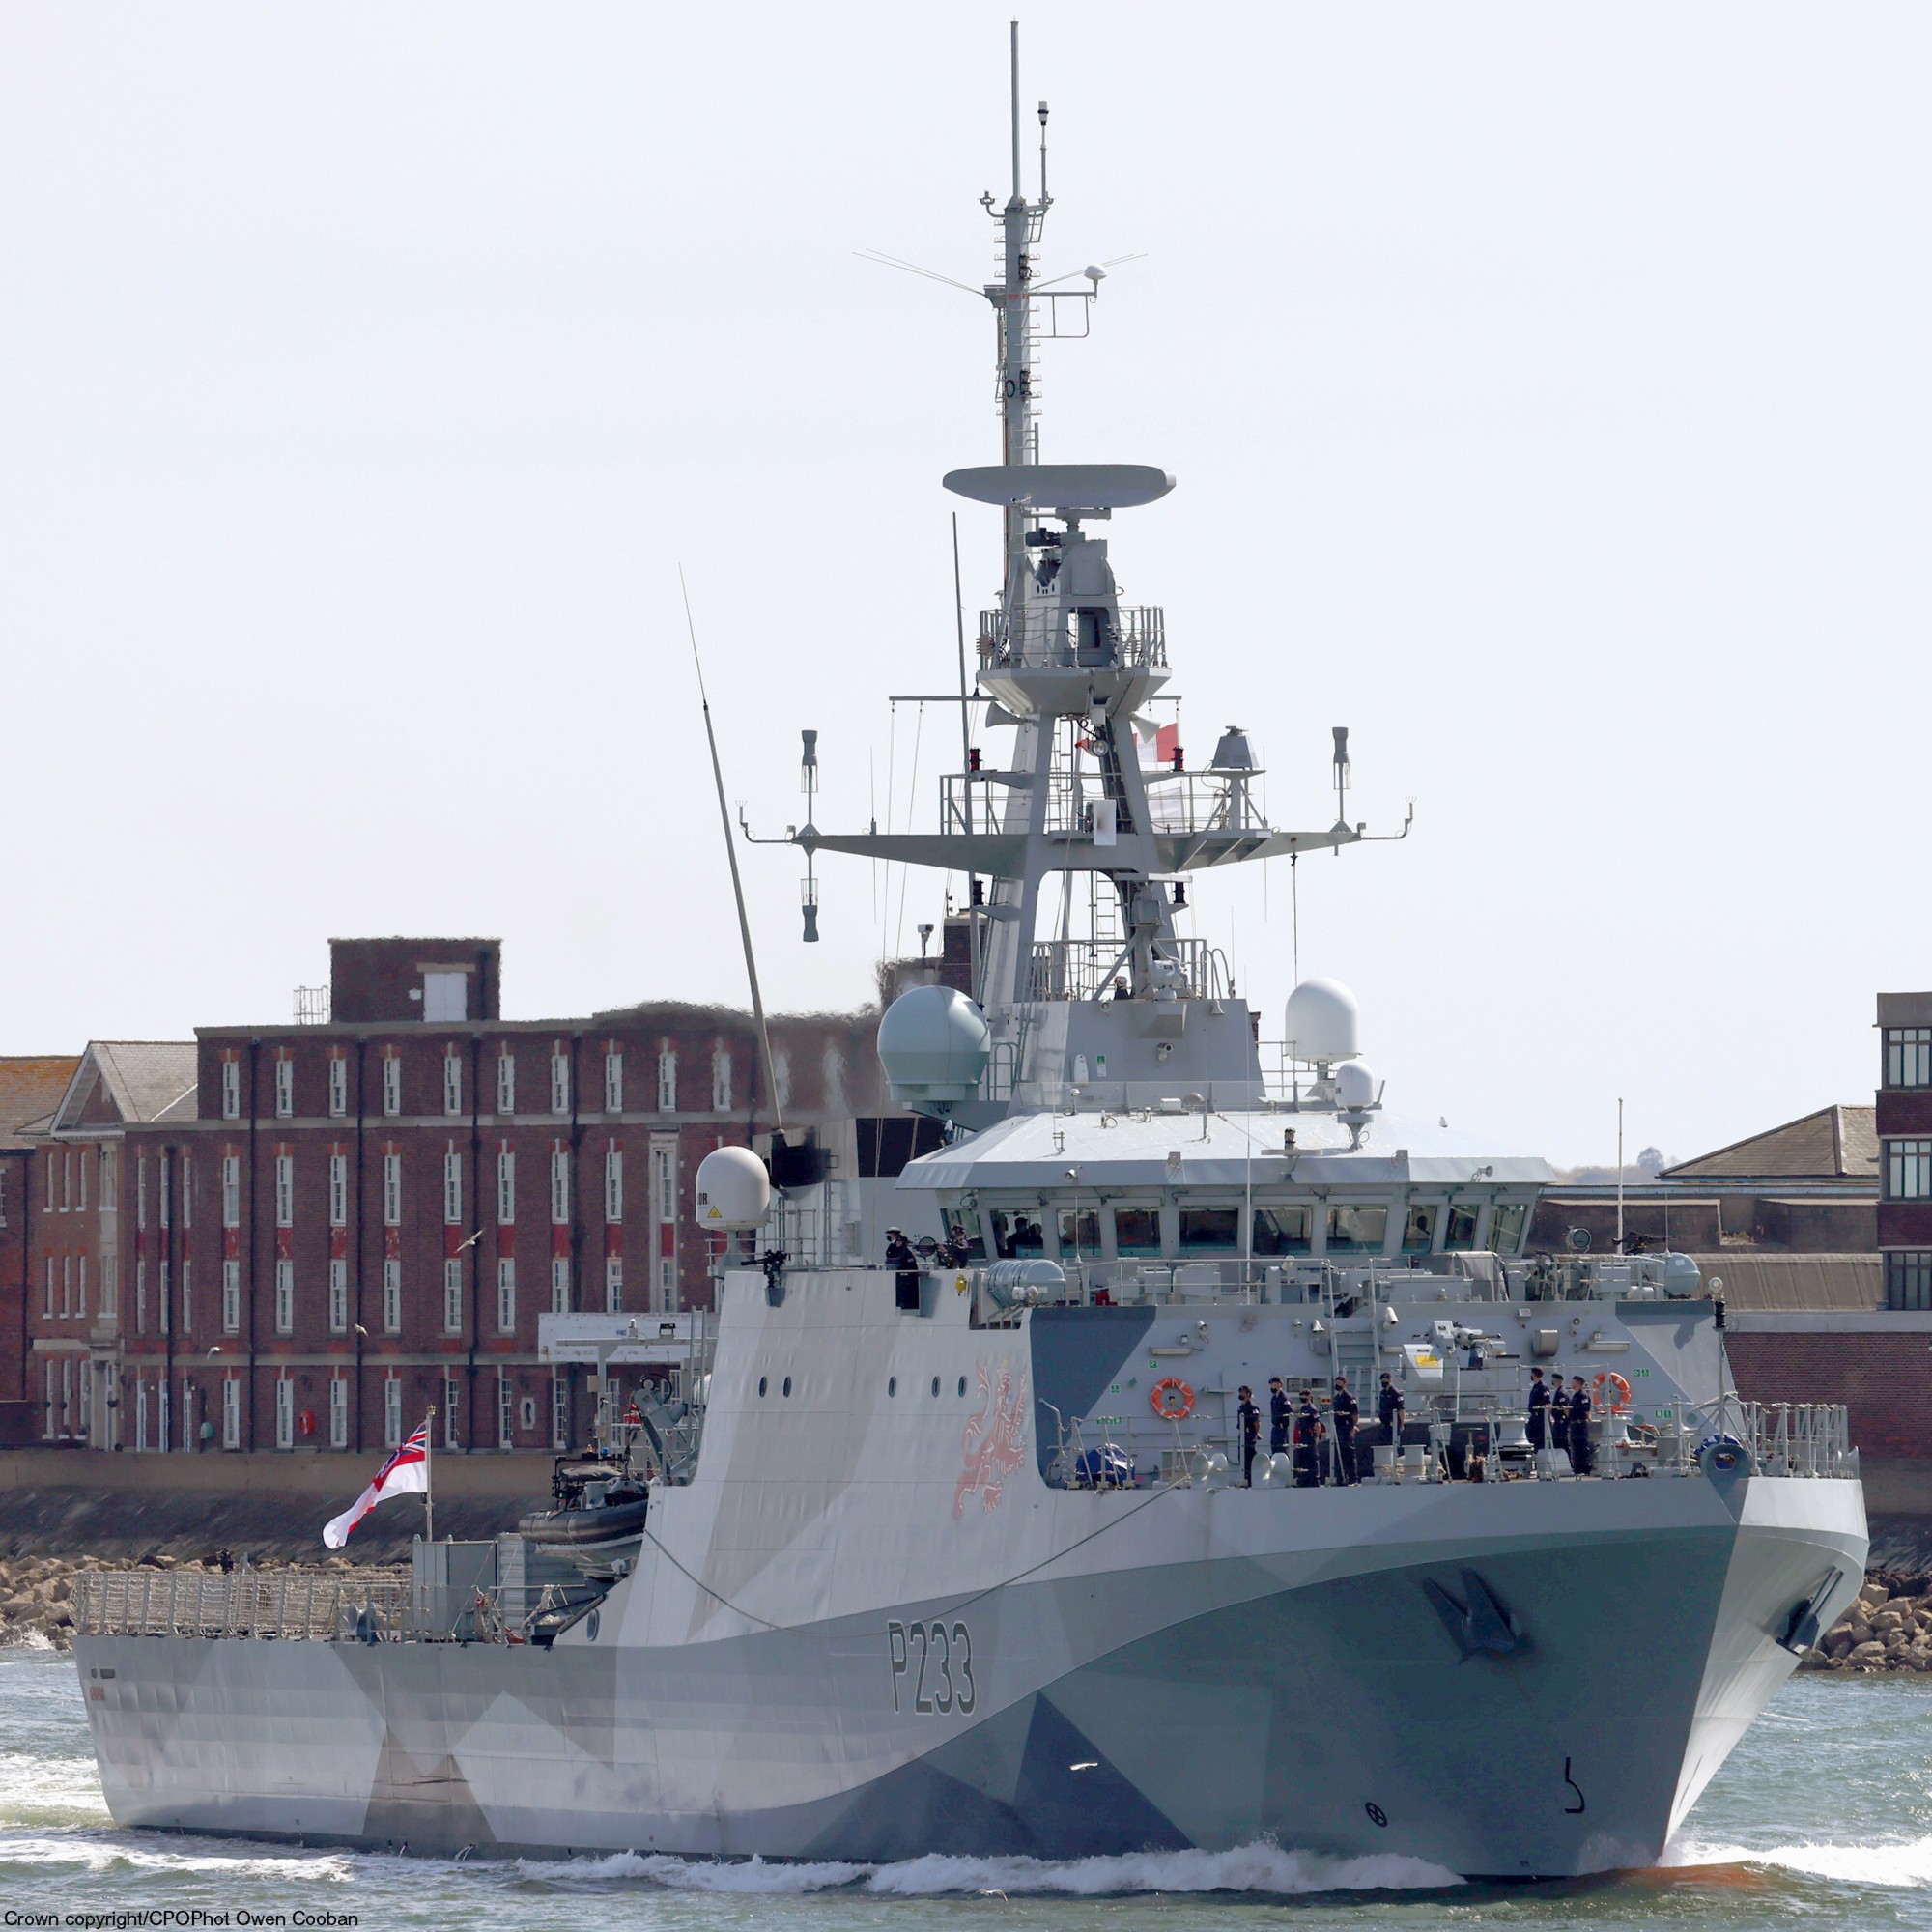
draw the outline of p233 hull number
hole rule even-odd
[[[964,1622],[899,1623],[890,1622],[887,1633],[895,1712],[911,1711],[920,1714],[972,1714],[977,1702],[970,1632]]]

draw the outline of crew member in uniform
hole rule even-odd
[[[1400,1448],[1405,1413],[1404,1396],[1388,1372],[1382,1372],[1378,1396],[1378,1412],[1386,1445]]]
[[[1550,1390],[1540,1368],[1533,1368],[1527,1401],[1527,1437],[1533,1451],[1541,1451],[1548,1446],[1549,1412],[1551,1401]]]
[[[1259,1408],[1254,1402],[1250,1385],[1240,1385],[1238,1393],[1237,1421],[1244,1486],[1252,1487],[1253,1464],[1257,1454],[1261,1417]]]
[[[1569,1419],[1569,1455],[1574,1473],[1580,1476],[1591,1473],[1592,1450],[1590,1431],[1592,1406],[1590,1395],[1582,1378],[1577,1375],[1572,1379],[1572,1387],[1568,1398]]]
[[[1339,1482],[1346,1485],[1358,1481],[1355,1449],[1355,1437],[1359,1416],[1359,1405],[1349,1388],[1346,1376],[1338,1374],[1334,1379],[1334,1391],[1331,1404]]]
[[[1285,1453],[1289,1445],[1291,1406],[1283,1379],[1279,1375],[1271,1378],[1269,1383],[1270,1455]]]
[[[1294,1480],[1296,1487],[1314,1487],[1318,1485],[1318,1452],[1322,1427],[1320,1417],[1314,1406],[1311,1391],[1303,1390],[1293,1424]]]

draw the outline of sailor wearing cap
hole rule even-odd
[[[1354,1439],[1359,1418],[1359,1405],[1350,1389],[1346,1376],[1338,1374],[1334,1379],[1331,1410],[1335,1435],[1335,1451],[1338,1466],[1337,1480],[1345,1485],[1354,1483],[1358,1478],[1355,1456]]]

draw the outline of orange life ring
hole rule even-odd
[[[1191,1386],[1178,1377],[1171,1376],[1156,1381],[1151,1393],[1151,1402],[1154,1412],[1164,1420],[1177,1421],[1188,1419],[1194,1410],[1195,1393]]]
[[[1613,1413],[1623,1412],[1629,1409],[1632,1400],[1632,1388],[1628,1380],[1616,1372],[1606,1371],[1598,1373],[1594,1378],[1593,1393],[1601,1406],[1606,1407]],[[1606,1390],[1612,1388],[1615,1393],[1605,1401]]]

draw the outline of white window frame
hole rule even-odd
[[[293,1378],[284,1374],[275,1378],[275,1433],[276,1448],[291,1451],[295,1445],[295,1384]]]
[[[660,1048],[657,1065],[657,1111],[661,1114],[675,1113],[677,1106],[677,1085],[678,1056],[675,1048],[668,1045]]]
[[[569,1447],[569,1385],[563,1378],[554,1376],[552,1381],[552,1447],[559,1452]]]
[[[612,1046],[606,1049],[604,1074],[604,1109],[607,1114],[619,1115],[624,1111],[624,1056],[621,1048]]]
[[[443,1104],[445,1116],[459,1117],[464,1113],[463,1091],[463,1063],[460,1055],[453,1052],[446,1052],[443,1061]]]
[[[184,1150],[180,1157],[180,1191],[181,1224],[185,1229],[193,1226],[193,1158],[190,1151]],[[85,1184],[86,1165],[83,1158],[82,1168],[81,1206],[85,1207]]]
[[[329,1415],[329,1444],[334,1449],[347,1449],[349,1442],[349,1383],[346,1378],[337,1375],[330,1378],[328,1404]]]
[[[402,1329],[402,1263],[397,1257],[384,1257],[383,1264],[383,1324],[385,1333],[398,1334]]]
[[[606,1256],[605,1272],[606,1305],[608,1314],[620,1312],[622,1307],[623,1274],[623,1263],[621,1255],[611,1254]]]
[[[566,1256],[554,1256],[552,1261],[550,1312],[554,1315],[569,1314],[570,1289],[570,1262]]]
[[[604,1219],[609,1224],[621,1224],[624,1218],[623,1150],[613,1141],[607,1148],[604,1166]]]
[[[390,1049],[383,1054],[381,1078],[382,1099],[382,1112],[388,1117],[399,1117],[403,1110],[402,1088],[402,1062],[400,1053]]]
[[[85,1212],[88,1207],[88,1178],[90,1163],[87,1150],[83,1148],[75,1151],[75,1162],[78,1172],[78,1187],[77,1211]],[[185,1179],[187,1156],[184,1153],[184,1176]]]
[[[185,1335],[192,1332],[193,1304],[192,1299],[192,1258],[185,1256],[181,1262],[180,1276],[180,1332]],[[85,1260],[83,1255],[79,1271],[80,1312],[84,1317],[87,1286]]]
[[[224,1334],[238,1334],[242,1329],[242,1271],[240,1259],[227,1259],[222,1263],[222,1307],[221,1323]]]
[[[424,972],[421,991],[423,1019],[428,1023],[462,1024],[469,1020],[469,972],[443,970]]]
[[[462,1226],[464,1219],[463,1187],[463,1154],[453,1148],[445,1151],[443,1166],[443,1219],[446,1226]]]
[[[554,1047],[551,1062],[551,1112],[558,1116],[567,1116],[571,1110],[570,1059],[561,1045]]]
[[[516,1217],[516,1155],[513,1149],[499,1149],[497,1163],[497,1220],[503,1225],[514,1225]]]
[[[499,1116],[510,1117],[516,1113],[516,1061],[513,1051],[502,1051],[497,1055],[497,1112]]]
[[[291,1154],[277,1154],[274,1159],[274,1208],[275,1225],[280,1228],[292,1228],[294,1224],[295,1183],[295,1160]]]
[[[712,1059],[712,1103],[714,1112],[728,1114],[732,1109],[732,1063],[729,1050],[722,1044],[714,1048]]]
[[[328,1174],[328,1225],[335,1228],[346,1227],[348,1219],[349,1180],[349,1159],[347,1155],[337,1153],[329,1155]]]
[[[79,1319],[85,1320],[88,1313],[88,1254],[83,1250],[77,1257],[77,1292],[76,1314]],[[185,1292],[190,1264],[185,1259],[183,1264],[183,1275],[185,1305]],[[185,1331],[187,1325],[185,1320],[184,1326]]]
[[[114,1151],[104,1145],[99,1149],[99,1208],[103,1215],[118,1210],[118,1158]],[[5,1225],[4,1195],[0,1193],[0,1225]]]
[[[276,1057],[273,1065],[273,1106],[275,1117],[285,1119],[294,1117],[294,1062],[288,1054],[284,1053]]]
[[[499,1447],[506,1450],[515,1446],[515,1394],[513,1385],[508,1378],[499,1372],[497,1382],[498,1436]]]
[[[442,1382],[441,1416],[443,1428],[443,1449],[456,1452],[461,1446],[458,1411],[460,1397],[460,1384],[453,1376],[445,1375]]]
[[[274,1329],[277,1334],[293,1334],[295,1325],[295,1267],[292,1260],[277,1260],[274,1265]]]
[[[506,1256],[498,1258],[497,1275],[497,1333],[501,1334],[513,1334],[516,1329],[516,1278],[514,1258]]]
[[[242,1162],[239,1155],[227,1154],[222,1156],[221,1177],[221,1225],[227,1229],[238,1229],[241,1224],[242,1185]]]
[[[345,1056],[336,1053],[328,1062],[327,1111],[331,1117],[340,1118],[346,1116],[348,1109],[348,1063]]]
[[[570,1155],[567,1148],[560,1143],[554,1145],[550,1162],[551,1217],[553,1225],[567,1226],[571,1217]]]
[[[229,1375],[222,1382],[222,1442],[225,1450],[239,1450],[241,1446],[241,1384],[238,1378]]]
[[[220,1063],[220,1111],[222,1119],[235,1120],[241,1117],[241,1067],[239,1060],[233,1057],[225,1057]]]
[[[400,1447],[404,1438],[403,1416],[403,1383],[399,1378],[392,1374],[385,1378],[384,1385],[384,1445],[392,1450]]]
[[[402,1223],[403,1190],[403,1158],[400,1152],[388,1152],[383,1156],[383,1196],[384,1225],[387,1227],[400,1227]]]
[[[345,1258],[332,1258],[328,1264],[328,1326],[331,1333],[346,1334],[349,1329],[349,1264]]]
[[[464,1325],[464,1298],[463,1263],[461,1257],[453,1256],[445,1259],[443,1272],[443,1332],[447,1335],[461,1335]]]

